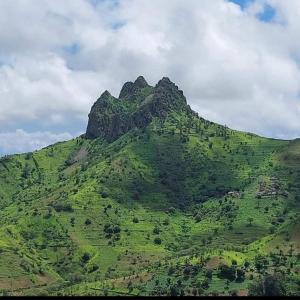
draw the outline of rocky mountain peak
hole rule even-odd
[[[134,82],[126,82],[122,88],[119,99],[112,97],[108,91],[105,91],[94,105],[89,115],[89,121],[86,136],[88,138],[93,138],[102,137],[109,141],[113,141],[122,135],[134,128],[145,128],[155,117],[164,118],[173,111],[184,111],[189,113],[193,112],[187,104],[186,99],[182,91],[169,78],[165,77],[160,80],[154,88],[145,89],[142,94],[137,93],[146,87],[150,87],[143,76],[139,76]],[[136,97],[142,97],[142,101],[135,102]],[[125,101],[133,99],[131,101]]]
[[[99,99],[107,99],[112,96],[108,90],[105,90],[105,92],[103,92]]]
[[[141,89],[149,86],[147,82],[143,76],[140,76],[135,80],[134,84],[136,87]]]
[[[163,86],[172,85],[176,85],[168,78],[170,77],[163,77],[157,84],[157,86]]]
[[[139,76],[134,82],[126,82],[123,86],[120,93],[119,98],[120,99],[129,99],[130,97],[134,97],[135,94],[142,89],[149,86],[147,82],[143,76]]]

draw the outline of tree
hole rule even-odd
[[[169,219],[165,219],[163,222],[163,225],[167,226],[167,225],[171,224],[170,223]]]
[[[177,287],[175,286],[171,286],[170,289],[170,296],[174,297],[178,296],[179,292]]]
[[[245,271],[241,269],[237,269],[236,275],[237,275],[236,281],[241,282],[243,282],[245,279]]]
[[[84,264],[85,264],[89,261],[91,257],[89,253],[85,252],[82,256],[81,259]]]
[[[257,255],[255,258],[255,266],[258,272],[260,272],[264,271],[264,270],[268,264],[268,260],[263,256],[261,255]]]
[[[133,218],[133,223],[139,223],[139,219],[136,217]]]
[[[221,265],[219,269],[219,277],[225,279],[227,279],[231,281],[235,280],[236,276],[236,270],[234,266],[230,266],[230,267],[226,265]]]
[[[155,234],[159,234],[160,232],[160,228],[157,226],[156,225],[154,229],[153,230],[154,235]]]
[[[244,266],[246,269],[249,268],[250,264],[249,261],[245,261]]]
[[[209,279],[213,279],[212,278],[213,273],[212,270],[207,270],[205,274],[205,277]]]
[[[21,176],[26,179],[29,177],[30,173],[30,168],[28,164],[29,163],[26,163],[24,168],[23,169],[22,174]]]
[[[250,217],[247,219],[249,223],[249,226],[252,226],[252,222],[255,220],[251,217]]]
[[[86,226],[87,224],[87,226],[92,224],[92,221],[90,219],[86,219],[85,224]]]
[[[162,242],[161,238],[157,237],[154,239],[154,243],[158,245],[160,245]]]
[[[249,287],[249,295],[252,296],[282,296],[286,295],[286,289],[284,277],[281,274],[277,273],[273,274],[275,275],[267,275],[257,280],[252,284]]]

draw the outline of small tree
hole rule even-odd
[[[154,239],[154,243],[158,245],[160,245],[162,242],[161,238],[157,237]]]
[[[250,217],[247,219],[249,224],[247,225],[252,226],[252,222],[255,220],[251,217]]]
[[[86,219],[85,224],[86,226],[87,224],[87,226],[92,224],[92,221],[90,219]]]
[[[89,261],[91,257],[89,253],[86,252],[82,255],[81,260],[81,261],[85,264]]]
[[[154,229],[153,230],[154,235],[155,234],[159,234],[160,232],[160,228],[157,226],[156,225]]]
[[[139,223],[139,219],[136,217],[133,218],[133,223]]]

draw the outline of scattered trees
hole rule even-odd
[[[282,296],[286,295],[286,286],[284,278],[281,274],[277,273],[273,274],[275,275],[269,275],[271,274],[266,275],[263,277],[256,280],[249,288],[249,295],[252,296]]]

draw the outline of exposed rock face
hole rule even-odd
[[[134,96],[137,92],[144,88],[149,87],[148,83],[146,81],[143,76],[139,76],[134,83],[132,82],[126,82],[122,88],[119,97],[119,99],[127,99]]]
[[[129,130],[128,127],[128,123],[124,114],[122,110],[122,107],[117,105],[117,101],[119,100],[110,95],[106,90],[100,97],[93,106],[89,115],[89,120],[87,129],[86,133],[86,137],[92,139],[100,137],[106,138],[107,140],[111,141],[117,138]]]
[[[93,106],[89,115],[89,121],[86,134],[86,137],[91,139],[101,137],[110,142],[115,140],[122,135],[134,128],[141,128],[145,127],[151,122],[154,117],[164,118],[172,111],[177,110],[184,110],[191,113],[193,112],[188,105],[182,91],[168,78],[165,77],[159,81],[155,88],[151,88],[141,75],[134,83],[130,82],[125,83],[121,91],[119,99],[112,97],[109,92],[105,91]],[[141,102],[136,104],[135,100],[142,95],[143,98]],[[150,88],[148,92],[146,87]]]

